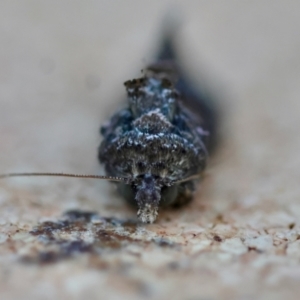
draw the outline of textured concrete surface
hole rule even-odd
[[[153,299],[298,299],[300,274],[300,187],[300,141],[298,132],[300,127],[300,35],[300,1],[227,1],[177,1],[184,17],[178,45],[184,64],[197,83],[205,82],[219,97],[224,111],[224,142],[193,202],[182,210],[162,212],[156,224],[147,226],[137,224],[134,212],[117,196],[109,183],[74,179],[26,178],[4,180],[0,181],[0,299],[138,299],[142,297]],[[102,173],[96,159],[96,150],[100,140],[98,128],[122,103],[123,81],[136,76],[151,59],[162,18],[172,8],[171,1],[0,1],[0,172],[23,171],[61,171],[83,173]]]

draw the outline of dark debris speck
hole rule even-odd
[[[222,238],[220,236],[216,235],[213,237],[214,241],[218,242],[222,242]]]
[[[294,228],[296,224],[294,223],[290,223],[288,226],[288,227],[290,230],[294,229]]]

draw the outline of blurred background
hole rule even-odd
[[[100,142],[99,127],[114,111],[125,105],[123,81],[139,76],[141,69],[151,62],[157,48],[164,17],[171,12],[180,16],[182,24],[177,40],[178,52],[183,65],[196,84],[204,85],[213,92],[223,109],[224,143],[196,201],[182,213],[169,213],[168,217],[172,219],[171,225],[162,217],[160,223],[166,230],[187,224],[208,224],[219,213],[225,214],[233,227],[250,226],[257,229],[295,224],[300,217],[299,190],[300,168],[300,141],[298,133],[300,126],[300,34],[300,4],[298,0],[206,1],[172,1],[162,0],[148,1],[126,0],[102,1],[32,0],[12,1],[1,0],[0,5],[0,173],[22,171],[40,171],[90,173],[103,173],[97,162],[97,148]],[[108,183],[59,179],[20,178],[0,182],[1,224],[32,224],[43,217],[60,215],[66,208],[78,207],[99,211],[106,216],[131,217],[135,214],[113,193]],[[204,204],[207,213],[198,215]],[[232,284],[234,290],[244,286]],[[257,287],[254,279],[252,287]]]

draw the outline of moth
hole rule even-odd
[[[81,175],[62,173],[12,173],[0,175],[0,178],[18,176],[58,176],[103,179],[115,182],[119,192],[128,202],[136,207],[139,220],[144,223],[151,223],[156,220],[160,207],[185,204],[191,200],[197,183],[207,164],[208,155],[214,148],[216,136],[216,111],[212,101],[202,93],[196,90],[190,82],[178,62],[174,45],[174,34],[170,33],[164,36],[154,63],[145,68],[142,77],[124,82],[127,93],[127,106],[115,113],[107,123],[101,127],[100,131],[103,138],[98,150],[98,157],[106,172],[106,176],[96,175]]]

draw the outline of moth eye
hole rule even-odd
[[[137,168],[141,171],[145,170],[146,166],[146,164],[144,163],[145,162],[139,161],[137,163]]]
[[[162,170],[166,168],[166,164],[165,163],[160,161],[161,162],[157,162],[155,165],[155,169],[156,168],[160,170]]]
[[[164,186],[161,191],[161,195],[162,199],[161,200],[161,204],[162,206],[166,206],[172,204],[176,199],[178,195],[178,186],[176,185],[170,187]]]
[[[140,144],[136,144],[135,147],[137,151],[141,151],[142,147],[142,145]]]
[[[135,186],[131,185],[126,185],[128,184],[119,183],[121,184],[117,184],[117,188],[120,194],[125,198],[127,202],[133,205],[136,205],[135,198],[136,190]]]

